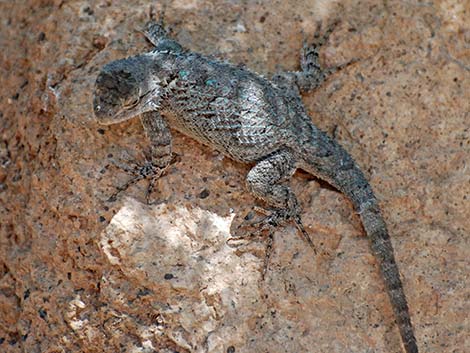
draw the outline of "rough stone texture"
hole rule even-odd
[[[264,251],[263,241],[248,242],[240,247],[228,246],[231,222],[243,216],[256,201],[245,191],[243,182],[248,166],[239,165],[175,132],[175,151],[181,156],[157,186],[159,205],[144,205],[145,182],[137,185],[112,204],[105,200],[128,177],[112,163],[141,158],[146,144],[138,120],[103,128],[93,121],[90,93],[97,70],[106,62],[149,49],[149,45],[136,30],[160,4],[143,1],[25,1],[0,2],[0,64],[2,88],[0,95],[0,352],[401,352],[399,337],[379,274],[357,216],[343,195],[301,172],[292,183],[304,207],[304,223],[323,251],[315,257],[291,225],[276,232],[274,252],[266,279],[260,282]],[[280,69],[296,69],[301,39],[311,37],[317,21],[342,20],[322,52],[324,62],[334,66],[357,58],[359,62],[332,76],[321,88],[303,99],[317,124],[337,137],[366,171],[380,199],[402,273],[421,352],[465,352],[470,346],[469,238],[470,230],[470,56],[469,2],[453,0],[428,2],[414,1],[237,1],[169,1],[165,17],[180,42],[191,49],[239,63],[266,75]]]

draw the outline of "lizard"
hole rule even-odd
[[[247,188],[257,198],[262,200],[272,208],[272,213],[265,218],[270,225],[277,225],[283,221],[293,221],[299,226],[301,208],[295,194],[287,183],[297,169],[301,169],[329,183],[349,198],[359,215],[373,254],[377,260],[394,313],[405,353],[418,353],[418,348],[403,287],[388,230],[372,188],[358,165],[342,146],[313,124],[302,102],[301,93],[317,88],[335,69],[323,69],[320,64],[319,49],[331,33],[331,28],[321,37],[318,29],[312,46],[304,45],[300,61],[301,71],[276,74],[270,80],[247,69],[186,50],[168,34],[162,23],[150,21],[142,31],[154,47],[151,51],[111,62],[103,66],[96,79],[93,94],[93,109],[97,122],[105,125],[116,124],[138,116],[150,141],[150,158],[133,170],[135,176],[119,189],[112,198],[140,179],[150,179],[147,195],[152,191],[155,180],[161,176],[172,160],[171,128],[219,151],[233,160],[253,165],[246,177]],[[305,233],[307,241],[312,245],[310,238]]]

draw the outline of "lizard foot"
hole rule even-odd
[[[300,61],[301,71],[293,73],[293,79],[301,91],[309,91],[318,87],[331,75],[357,62],[357,59],[353,59],[343,64],[332,67],[324,67],[320,62],[320,48],[325,45],[335,28],[339,25],[339,21],[336,21],[326,27],[325,33],[321,36],[321,24],[319,23],[315,32],[313,41],[309,43],[304,39],[303,46],[301,52],[301,59]]]
[[[315,254],[317,254],[316,248],[310,236],[303,225],[300,215],[287,209],[279,209],[269,210],[259,207],[254,207],[254,209],[245,216],[242,223],[232,228],[232,233],[234,236],[229,239],[231,243],[242,240],[257,238],[264,238],[274,233],[276,227],[285,225],[289,222],[293,221],[299,231],[304,239],[312,248]],[[257,213],[261,215],[261,217],[255,217],[253,211]]]
[[[275,227],[264,224],[265,216],[260,216],[257,208],[254,208],[249,212],[239,221],[237,216],[231,226],[230,232],[232,236],[228,240],[228,245],[233,246],[238,246],[242,243],[246,243],[246,241],[250,241],[254,240],[258,238],[263,239],[271,233],[272,233]]]
[[[146,157],[144,163],[140,164],[134,164],[131,166],[119,164],[114,162],[113,164],[118,168],[123,170],[132,176],[127,182],[122,185],[117,187],[115,192],[108,198],[107,202],[114,202],[117,198],[120,193],[126,190],[131,186],[135,184],[141,180],[145,179],[149,180],[149,182],[146,193],[146,202],[150,205],[155,203],[155,201],[151,201],[150,197],[154,189],[155,185],[157,181],[167,170],[171,163],[165,166],[161,167],[154,164],[151,159]]]
[[[256,238],[266,239],[266,245],[261,279],[264,280],[269,267],[270,259],[273,251],[274,235],[275,228],[286,224],[291,221],[293,221],[303,237],[312,248],[315,254],[317,254],[316,248],[308,233],[304,227],[300,217],[297,213],[293,214],[287,210],[281,209],[269,210],[259,207],[254,207],[244,218],[242,223],[233,227],[231,233],[234,235],[228,239],[227,244],[233,247],[238,247]],[[259,217],[255,216],[255,212],[259,214]]]
[[[316,247],[313,242],[310,236],[303,225],[300,215],[296,211],[292,211],[288,209],[276,209],[266,216],[262,222],[266,223],[267,225],[272,227],[276,227],[280,225],[284,225],[292,220],[300,232],[305,241],[310,245],[316,256],[317,252]],[[267,211],[263,209],[259,209],[259,212],[263,212],[266,213]]]
[[[232,236],[227,241],[227,245],[238,249],[237,251],[258,253],[264,251],[263,266],[261,273],[261,280],[264,281],[267,272],[269,268],[270,259],[273,251],[274,235],[275,226],[269,224],[265,222],[266,216],[258,217],[257,214],[261,213],[256,211],[257,208],[253,208],[243,219],[240,223],[236,221],[232,223],[231,232]],[[264,249],[260,249],[260,241],[253,242],[253,240],[260,240],[265,241]],[[266,214],[266,210],[260,209],[263,210],[263,214]]]

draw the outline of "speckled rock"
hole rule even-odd
[[[2,86],[0,94],[0,352],[324,352],[333,353],[353,352],[401,353],[399,336],[374,258],[370,253],[360,222],[347,198],[322,182],[299,171],[291,183],[304,208],[303,221],[321,250],[316,257],[290,224],[276,231],[274,247],[266,278],[261,279],[266,243],[261,239],[247,239],[235,246],[229,242],[233,228],[257,202],[244,188],[244,178],[250,166],[238,164],[176,132],[173,137],[177,161],[157,184],[154,205],[145,204],[145,182],[138,183],[113,202],[106,201],[116,188],[129,178],[116,164],[142,160],[147,143],[138,120],[111,126],[99,126],[93,119],[90,91],[99,68],[107,62],[150,49],[149,45],[136,29],[162,8],[158,1],[29,1],[0,3],[0,71]],[[320,54],[324,63],[330,66],[356,61],[334,75],[318,90],[303,97],[313,121],[340,141],[362,166],[382,203],[405,286],[421,352],[465,352],[469,348],[470,228],[470,48],[469,6],[465,1],[405,2],[303,0],[299,1],[176,1],[169,2],[164,16],[175,37],[187,48],[244,65],[266,76],[278,70],[296,70],[302,41],[311,38],[318,22],[341,21]]]

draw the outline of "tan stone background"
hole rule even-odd
[[[162,4],[148,1],[0,1],[0,312],[0,352],[400,352],[400,341],[388,300],[358,219],[346,197],[304,173],[298,173],[292,184],[302,203],[304,223],[323,251],[315,257],[290,224],[277,232],[271,265],[265,280],[260,282],[265,243],[252,241],[237,249],[226,245],[232,219],[242,217],[256,201],[245,192],[243,179],[249,167],[233,162],[175,132],[173,141],[179,159],[157,185],[159,206],[145,205],[145,182],[132,187],[114,203],[106,202],[113,189],[127,180],[127,174],[113,167],[113,162],[139,160],[146,145],[138,120],[107,127],[94,123],[89,94],[98,69],[108,61],[148,50],[150,46],[137,31]],[[332,134],[349,150],[370,178],[383,207],[401,269],[421,352],[470,352],[470,241],[470,3],[466,1],[325,1],[169,0],[165,17],[176,38],[187,48],[239,63],[266,75],[282,69],[296,70],[303,38],[311,38],[317,21],[342,20],[321,52],[323,61],[330,66],[355,60],[359,61],[334,75],[316,92],[303,97],[314,122]]]

